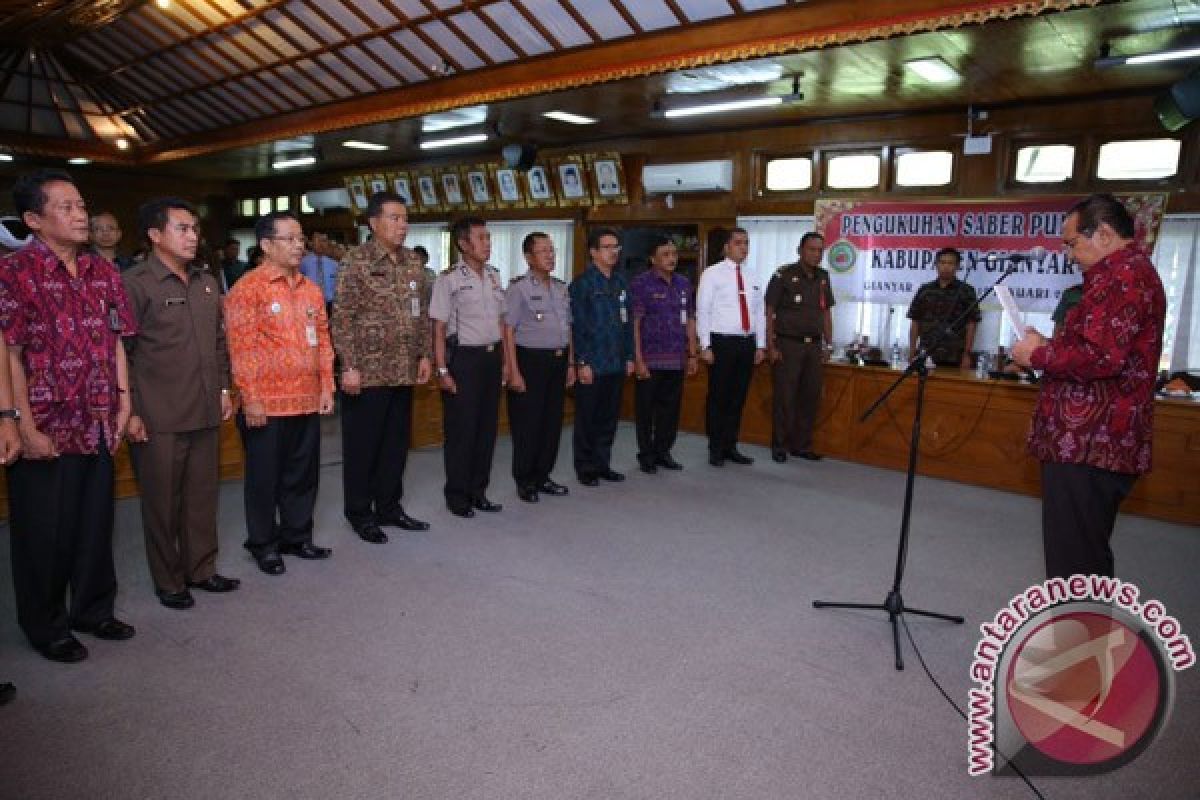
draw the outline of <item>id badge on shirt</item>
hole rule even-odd
[[[410,298],[410,312],[412,317],[416,318],[420,317],[420,299],[417,295]]]
[[[113,304],[108,307],[108,325],[111,331],[115,333],[120,333],[122,329],[121,323],[117,306]]]
[[[624,290],[622,290],[619,295],[620,313],[620,320],[623,325],[628,323],[628,312],[625,304],[626,294]]]
[[[687,321],[687,293],[681,291],[681,299],[680,318],[681,326],[686,327]]]
[[[306,338],[307,344],[311,347],[318,347],[319,342],[317,333],[317,329],[315,321],[315,310],[311,308],[307,309],[308,320],[305,327]]]

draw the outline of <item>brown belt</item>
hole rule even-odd
[[[806,336],[784,334],[776,332],[776,337],[801,343],[808,344],[820,343],[824,337],[818,336],[814,336],[804,335]]]

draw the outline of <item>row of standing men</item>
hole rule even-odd
[[[643,472],[682,468],[670,453],[678,425],[683,378],[705,360],[710,371],[706,416],[710,465],[751,462],[735,444],[753,363],[775,361],[778,392],[772,452],[814,458],[809,438],[833,299],[820,264],[820,237],[806,237],[800,262],[780,269],[766,292],[741,270],[749,249],[747,232],[734,228],[723,247],[724,260],[704,271],[694,297],[669,240],[654,243],[650,270],[628,282],[616,268],[621,247],[616,232],[599,228],[588,237],[589,266],[569,285],[553,277],[556,255],[549,236],[531,233],[522,246],[529,269],[503,290],[484,219],[463,218],[451,230],[460,259],[436,278],[404,244],[408,212],[399,197],[382,192],[369,199],[370,241],[348,253],[339,270],[331,323],[320,288],[298,273],[305,242],[299,220],[284,212],[261,217],[255,231],[265,261],[242,277],[223,300],[212,274],[194,265],[199,224],[194,208],[178,198],[155,198],[140,209],[138,227],[152,253],[124,274],[87,247],[87,206],[67,173],[45,170],[18,179],[13,202],[33,236],[0,264],[0,322],[9,370],[0,370],[0,441],[8,467],[13,570],[19,625],[32,645],[50,660],[72,662],[88,656],[73,631],[113,640],[131,639],[136,630],[115,616],[116,579],[112,560],[113,454],[127,438],[139,487],[148,562],[158,598],[168,608],[191,608],[195,591],[232,592],[239,583],[216,572],[219,427],[235,414],[245,453],[246,547],[266,574],[285,573],[284,555],[321,560],[331,551],[312,542],[319,462],[320,415],[333,413],[337,352],[342,408],[344,513],[361,539],[383,543],[387,526],[424,531],[429,525],[406,514],[402,502],[414,387],[436,377],[444,404],[445,505],[461,518],[502,509],[487,497],[501,391],[507,386],[517,496],[528,502],[569,491],[550,476],[557,459],[566,389],[574,386],[573,462],[582,486],[625,479],[610,463],[624,379],[636,373],[638,461]],[[797,367],[790,351],[813,355]]]

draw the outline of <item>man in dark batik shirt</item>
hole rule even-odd
[[[1166,298],[1155,268],[1134,240],[1135,225],[1124,205],[1110,194],[1092,195],[1072,208],[1064,222],[1063,241],[1084,273],[1083,295],[1079,305],[1067,314],[1061,332],[1049,341],[1031,327],[1011,351],[1016,364],[1044,371],[1028,442],[1029,453],[1042,463],[1043,534],[1046,571],[1049,578],[1083,574],[1114,575],[1114,562],[1110,542],[1118,509],[1139,474],[1150,472],[1155,378],[1161,352]]]
[[[977,324],[982,317],[977,308],[962,322],[951,330],[943,332],[944,328],[960,318],[965,311],[975,303],[976,293],[970,285],[957,279],[956,274],[961,262],[961,254],[953,248],[943,248],[936,253],[937,280],[921,285],[914,297],[907,316],[912,321],[909,340],[910,352],[915,352],[918,341],[930,350],[928,354],[938,366],[971,368],[971,355]]]

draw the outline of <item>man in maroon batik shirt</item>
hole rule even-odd
[[[1155,267],[1134,240],[1135,225],[1124,205],[1110,194],[1097,194],[1077,203],[1065,216],[1063,242],[1084,273],[1082,301],[1068,312],[1059,334],[1049,341],[1032,329],[1012,349],[1015,363],[1044,372],[1028,443],[1029,453],[1042,462],[1043,532],[1047,577],[1065,577],[1075,574],[1114,575],[1114,564],[1110,541],[1118,509],[1139,474],[1150,472],[1155,378],[1161,351],[1166,297]]]
[[[23,458],[8,468],[12,563],[18,622],[31,644],[46,658],[66,663],[85,659],[88,650],[71,634],[72,629],[110,640],[130,639],[136,631],[113,616],[117,586],[111,547],[113,524],[113,458],[131,413],[125,355],[118,339],[137,332],[115,265],[85,247],[88,240],[87,206],[67,173],[44,170],[19,177],[12,189],[16,210],[35,237],[22,249],[0,260],[0,330],[7,341]],[[69,587],[70,607],[64,602]]]

